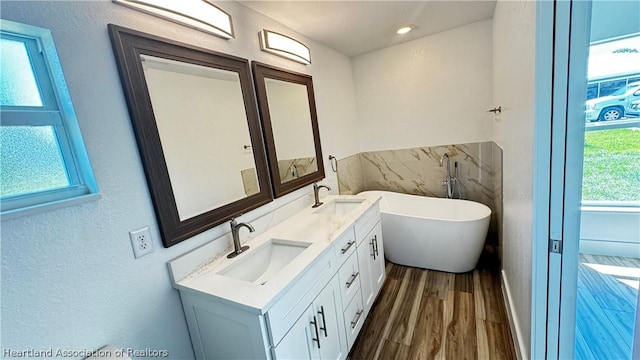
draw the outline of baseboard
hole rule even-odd
[[[515,315],[515,311],[512,306],[510,289],[507,282],[504,271],[501,271],[501,285],[504,303],[505,303],[507,315],[511,332],[512,338],[516,352],[517,359],[522,360],[526,358],[523,355],[523,351],[526,347],[521,343],[522,337],[520,330],[519,321]]]

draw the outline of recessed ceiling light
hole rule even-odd
[[[413,27],[409,25],[405,26],[400,27],[397,31],[397,34],[405,34],[409,32],[413,29]]]

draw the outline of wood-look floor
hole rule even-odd
[[[412,359],[512,359],[516,358],[500,287],[499,276],[497,270],[477,269],[472,272],[457,274],[408,267],[387,263],[387,279],[349,355],[350,359]]]
[[[576,308],[576,328],[575,359],[630,359],[632,354],[632,347],[638,292],[637,288],[640,281],[640,259],[582,254],[580,258],[578,277],[578,292]]]

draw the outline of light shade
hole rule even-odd
[[[227,39],[234,38],[234,34],[231,16],[227,13],[213,4],[206,0],[111,0],[115,3],[122,5],[166,19],[186,26],[212,34]]]
[[[307,65],[311,63],[309,48],[300,42],[288,36],[264,29],[259,33],[261,50]]]

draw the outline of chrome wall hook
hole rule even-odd
[[[495,114],[501,113],[502,109],[501,111],[501,106],[499,106],[499,107],[488,110],[487,112],[493,112]]]

